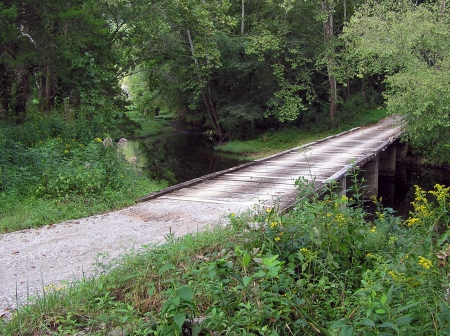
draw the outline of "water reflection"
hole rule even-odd
[[[441,184],[446,186],[450,186],[450,171],[446,169],[429,168],[398,163],[397,164],[395,177],[379,177],[379,187],[378,191],[379,197],[383,197],[383,205],[394,209],[398,214],[406,219],[409,215],[409,212],[413,210],[411,203],[414,199],[415,185],[417,185],[425,191],[433,190],[436,184]]]
[[[231,157],[214,152],[214,143],[198,131],[187,128],[182,129],[178,128],[176,131],[159,135],[136,141],[130,141],[132,146],[136,146],[135,150],[138,164],[141,168],[143,173],[152,179],[165,180],[171,185],[193,179],[211,173],[236,166],[242,163],[238,158]]]

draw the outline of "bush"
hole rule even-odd
[[[126,159],[124,154],[125,138],[116,143],[109,138],[102,139],[93,137],[94,129],[90,129],[85,121],[62,122],[59,116],[45,118],[32,118],[26,123],[19,126],[0,124],[0,206],[0,232],[9,231],[36,225],[41,225],[79,216],[84,216],[95,211],[105,211],[132,203],[134,199],[161,187],[160,183],[151,182],[139,173],[136,167]],[[67,206],[72,203],[72,212],[60,210],[60,216],[47,216],[42,209],[48,206],[47,213],[56,213],[56,207]],[[32,214],[27,216],[26,226],[15,214],[26,211]],[[86,210],[79,208],[82,202],[96,204]],[[35,212],[31,210],[33,206],[37,207]]]

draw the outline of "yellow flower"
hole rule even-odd
[[[418,263],[423,267],[426,269],[430,269],[433,265],[432,261],[425,258],[421,256],[419,256],[418,259],[419,259]]]
[[[370,232],[375,233],[376,231],[376,226],[373,226],[370,230]]]
[[[67,150],[65,150],[64,153],[66,153],[66,154],[70,152]]]
[[[97,137],[96,139],[95,137],[95,141],[100,142],[101,142],[102,144],[103,140]]]
[[[266,211],[268,213],[270,213],[272,209],[271,208],[267,208]]]
[[[279,237],[275,237],[275,239],[274,240],[278,242],[279,241],[282,239]]]
[[[271,228],[272,228],[276,227],[278,223],[277,222],[273,222],[270,224]]]
[[[416,224],[419,224],[420,220],[419,218],[409,218],[406,222],[408,226],[412,226]]]

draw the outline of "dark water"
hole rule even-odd
[[[206,137],[198,128],[181,123],[173,125],[176,127],[175,131],[132,142],[133,150],[143,173],[153,179],[164,180],[168,181],[170,185],[176,184],[208,174],[236,166],[244,162],[235,157],[225,155],[214,151],[214,142]]]
[[[415,190],[414,186],[417,185],[425,191],[433,190],[436,184],[441,184],[446,186],[450,186],[450,170],[446,169],[429,168],[397,163],[395,177],[379,177],[379,181],[378,196],[383,198],[383,204],[385,207],[389,207],[395,210],[397,214],[406,218],[413,209],[410,203],[414,200],[415,194]]]

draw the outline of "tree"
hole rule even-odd
[[[407,137],[422,154],[441,163],[450,161],[448,150],[444,145],[448,142],[448,130],[450,126],[450,108],[448,104],[450,96],[450,83],[448,75],[450,68],[450,25],[449,18],[442,4],[428,5],[415,5],[408,3],[370,3],[362,7],[346,27],[344,37],[349,58],[355,64],[354,75],[359,76],[376,73],[385,75],[387,90],[385,94],[387,108],[391,113],[402,115],[407,126]]]
[[[94,2],[90,0],[75,0],[70,2],[55,0],[39,3],[32,0],[21,1],[11,0],[0,5],[0,12],[3,19],[1,25],[2,30],[0,52],[0,77],[3,83],[2,108],[4,117],[12,117],[19,122],[25,120],[31,98],[38,103],[39,110],[49,112],[56,107],[64,105],[73,108],[86,107],[84,116],[92,116],[92,113],[99,113],[101,106],[111,106],[118,94],[117,75],[121,70],[119,56],[115,48],[118,41],[124,37],[118,31],[106,9],[108,2]]]

